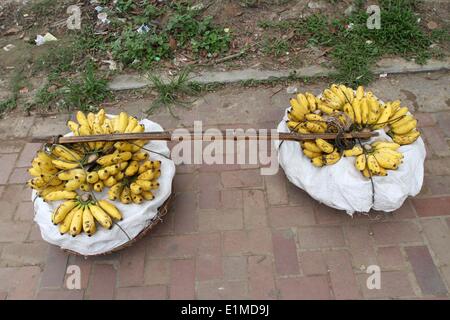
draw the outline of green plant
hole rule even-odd
[[[266,54],[272,54],[278,57],[284,55],[289,51],[290,47],[290,45],[288,41],[284,39],[268,39],[268,38],[264,40],[262,51]]]
[[[15,109],[17,106],[17,101],[18,103],[20,89],[28,85],[28,83],[25,78],[23,71],[24,66],[20,66],[14,74],[10,81],[9,87],[11,94],[8,98],[0,102],[0,117],[2,117],[5,112]]]
[[[191,84],[189,81],[189,76],[190,70],[187,68],[181,71],[179,75],[171,78],[166,81],[162,80],[159,76],[152,75],[148,78],[151,80],[153,89],[157,91],[158,95],[147,111],[147,113],[152,113],[158,107],[165,106],[173,117],[178,118],[173,112],[172,107],[174,105],[186,106],[186,103],[181,101],[181,98],[185,96],[191,96],[197,94],[201,90],[199,85],[195,83]]]

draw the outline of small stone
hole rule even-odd
[[[429,21],[427,24],[428,29],[433,30],[438,28],[438,24],[437,23],[433,21]]]
[[[308,3],[308,7],[311,9],[320,9],[325,7],[325,4],[321,2],[314,2],[312,1]]]
[[[294,86],[289,86],[288,88],[287,86],[286,92],[289,94],[294,94],[298,92],[298,88]]]

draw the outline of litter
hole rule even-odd
[[[294,86],[289,86],[288,88],[287,86],[286,92],[289,94],[294,94],[298,92],[298,88]]]
[[[58,39],[50,33],[47,33],[43,36],[38,34],[35,40],[36,45],[40,46],[48,42],[57,41]]]
[[[9,44],[4,47],[3,48],[4,51],[8,52],[16,47],[14,46],[16,45],[10,44]]]
[[[383,73],[378,76],[381,78],[385,78],[389,75],[387,73]]]
[[[109,24],[110,22],[107,17],[108,17],[107,13],[103,12],[102,12],[97,15],[98,20],[100,20],[102,24],[103,23]]]
[[[137,30],[138,33],[146,33],[150,31],[150,27],[148,25],[144,24],[142,24]]]

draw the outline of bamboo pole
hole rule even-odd
[[[190,132],[189,135],[178,134],[167,131],[161,132],[126,133],[121,133],[98,135],[74,136],[67,137],[61,136],[33,137],[30,142],[39,143],[51,143],[66,144],[92,142],[105,141],[147,140],[177,141],[186,140],[203,140],[207,141],[218,140],[279,140],[296,141],[313,140],[320,138],[327,140],[333,140],[337,138],[337,133],[297,134],[299,133],[278,133],[278,137],[271,135],[269,131],[267,134],[253,133],[235,132],[221,131],[221,134],[211,134],[203,132],[200,134]],[[343,133],[341,138],[349,139],[356,138],[363,139],[367,139],[371,137],[378,136],[378,132],[354,132],[350,133]]]

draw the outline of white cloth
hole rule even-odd
[[[50,243],[86,256],[100,254],[107,252],[129,241],[127,235],[117,226],[107,230],[98,225],[96,233],[90,237],[83,233],[75,237],[70,236],[69,234],[61,235],[58,227],[52,224],[51,219],[51,212],[63,201],[57,201],[49,203],[44,202],[41,198],[36,198],[34,205],[35,214],[34,221],[39,225],[43,239]],[[161,160],[161,175],[158,180],[160,185],[159,189],[154,192],[155,198],[151,201],[144,201],[141,205],[131,204],[124,205],[117,201],[112,202],[121,212],[124,218],[122,221],[117,222],[128,235],[132,239],[138,235],[144,228],[148,226],[157,213],[158,209],[170,195],[172,191],[172,183],[175,173],[175,166],[172,160],[166,158],[155,153],[151,152],[149,154],[152,160]],[[150,150],[160,153],[168,157],[170,156],[170,151],[165,141],[151,141],[144,147]],[[163,131],[163,128],[158,124],[149,120],[145,119],[139,122],[145,125],[145,132]],[[95,194],[98,199],[107,199],[107,187],[103,192]],[[37,195],[34,190],[32,194],[32,200]]]
[[[336,209],[345,210],[350,216],[355,212],[368,212],[372,209],[389,212],[399,209],[408,196],[416,196],[420,191],[423,183],[424,171],[424,163],[426,152],[423,140],[419,137],[414,143],[400,147],[398,151],[402,152],[404,156],[403,162],[397,170],[389,170],[387,176],[373,176],[375,195],[375,200],[372,207],[372,188],[370,179],[365,178],[354,166],[355,157],[342,157],[336,164],[318,168],[311,164],[310,159],[304,155],[298,141],[284,141],[279,150],[278,159],[290,182],[304,190],[312,197],[318,201]],[[368,143],[380,140],[393,141],[383,130],[377,130],[380,136],[371,138]],[[278,125],[277,132],[290,132],[285,122],[287,118],[286,112],[284,118]],[[280,141],[274,141],[275,149],[279,147]]]

